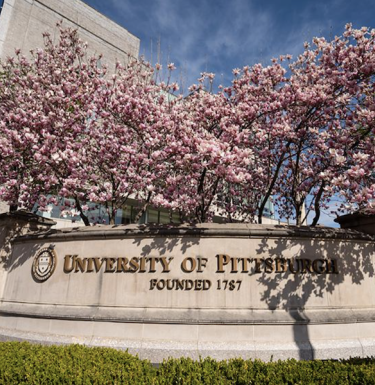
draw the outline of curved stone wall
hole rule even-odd
[[[233,357],[260,358],[265,360],[292,357],[304,359],[375,355],[375,279],[374,274],[375,238],[358,232],[336,229],[234,224],[206,224],[194,226],[157,227],[147,226],[106,226],[63,230],[18,237],[14,243],[12,257],[8,264],[4,293],[0,308],[0,334],[7,339],[12,338],[61,343],[75,342],[124,348],[156,363],[169,356],[211,356],[219,359]]]

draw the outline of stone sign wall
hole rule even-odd
[[[375,239],[368,235],[335,229],[314,229],[280,226],[244,225],[218,225],[213,224],[190,227],[109,226],[52,231],[46,234],[21,236],[15,241],[0,311],[3,316],[0,320],[3,336],[41,341],[72,342],[121,347],[157,362],[165,357],[187,355],[195,358],[207,355],[218,358],[242,356],[249,358],[324,358],[375,354],[375,302],[374,251]]]

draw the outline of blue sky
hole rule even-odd
[[[323,36],[329,39],[342,34],[346,23],[351,23],[357,28],[364,26],[375,28],[375,0],[287,0],[281,1],[271,0],[107,0],[84,0],[90,5],[127,29],[141,40],[141,53],[150,61],[156,62],[158,41],[160,41],[161,63],[174,62],[178,69],[176,73],[178,77],[182,76],[185,89],[195,81],[203,71],[216,73],[216,84],[229,84],[232,78],[232,69],[261,62],[266,65],[271,58],[284,54],[291,54],[295,57],[302,51],[304,41],[309,41],[316,36]],[[337,226],[333,221],[333,216],[326,212],[321,217],[321,224]]]
[[[168,60],[174,62],[178,69],[178,74],[182,76],[187,86],[194,82],[203,71],[216,73],[216,84],[230,82],[232,69],[261,62],[266,65],[270,59],[281,54],[291,54],[295,57],[302,49],[304,41],[309,41],[316,36],[324,36],[329,39],[342,34],[346,23],[351,22],[356,27],[375,27],[375,0],[317,0],[311,1],[301,0],[161,0],[84,0],[90,5],[127,29],[141,40],[141,53],[150,61],[156,62],[158,41],[160,41],[161,61],[164,65]]]

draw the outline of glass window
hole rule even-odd
[[[170,223],[169,212],[162,210],[160,212],[160,219],[159,223],[166,224]]]
[[[159,223],[159,211],[155,209],[149,209],[148,212],[148,223]]]

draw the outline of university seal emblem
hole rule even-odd
[[[34,278],[38,281],[43,282],[47,280],[53,273],[55,269],[56,265],[56,254],[52,248],[44,248],[38,252],[34,259],[32,267],[32,274]]]

